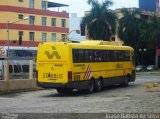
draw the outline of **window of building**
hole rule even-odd
[[[56,18],[52,18],[51,21],[51,26],[55,27],[56,25]]]
[[[42,34],[42,42],[46,42],[46,39],[47,35],[44,31]]]
[[[52,41],[52,42],[56,42],[56,33],[52,33],[52,39],[51,37]]]
[[[18,19],[23,19],[25,17],[21,14],[19,14],[18,17]]]
[[[30,41],[34,41],[34,40],[35,33],[34,32],[30,32],[29,35],[29,39]]]
[[[42,26],[46,26],[47,18],[46,17],[42,17]]]
[[[45,10],[47,9],[47,1],[42,0],[42,9]]]
[[[21,71],[21,65],[14,65],[14,73],[20,73]]]
[[[13,70],[12,65],[9,65],[9,73],[13,73]]]
[[[66,20],[64,19],[61,20],[61,25],[62,27],[66,27]]]
[[[23,2],[23,0],[18,0],[18,2]]]
[[[23,36],[23,31],[19,31],[19,36]]]
[[[29,71],[29,65],[22,65],[22,69],[24,73],[30,72]]]
[[[65,42],[66,38],[66,34],[62,34],[61,37],[62,42]]]
[[[35,16],[30,16],[29,19],[29,23],[30,25],[34,25],[35,23]]]
[[[34,8],[34,2],[36,1],[32,0],[29,0],[29,8]]]

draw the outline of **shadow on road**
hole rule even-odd
[[[131,83],[129,86],[125,87],[124,87],[117,85],[104,87],[102,91],[100,92],[95,92],[91,94],[88,94],[84,91],[78,91],[76,90],[69,94],[59,94],[54,90],[52,88],[51,90],[43,95],[43,91],[42,94],[39,96],[42,97],[46,98],[49,97],[47,98],[52,97],[76,97],[80,96],[87,97],[94,96],[105,92],[106,93],[110,92],[111,91],[122,90],[120,89],[124,90],[122,89],[129,89],[127,90],[138,87],[139,86],[141,85],[139,84],[135,84]],[[23,91],[18,92],[20,91],[15,91],[11,92],[0,94],[0,97],[3,98],[15,98],[22,95],[23,94],[27,92],[28,91],[23,92]],[[49,91],[47,90],[42,90],[44,91]],[[30,91],[33,92],[37,92],[35,91]],[[53,92],[52,94],[52,89],[53,91]],[[41,91],[40,89],[39,92]],[[30,92],[29,90],[28,92]]]
[[[129,86],[125,87],[124,87],[117,85],[110,86],[104,87],[102,91],[100,92],[95,92],[91,94],[89,94],[84,91],[73,91],[72,93],[68,94],[57,94],[59,93],[53,94],[44,95],[41,97],[47,97],[45,98],[50,97],[79,97],[77,96],[90,97],[92,95],[97,95],[97,94],[106,92],[106,93],[110,91],[115,91],[113,90],[117,91],[116,90],[126,89],[130,90],[129,89],[135,88],[139,86],[138,84],[130,84]]]

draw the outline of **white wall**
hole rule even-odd
[[[80,30],[80,25],[82,18],[83,17],[77,17],[77,14],[76,13],[72,13],[70,14],[69,23],[69,31],[71,32],[73,30]],[[81,36],[81,34],[77,34],[74,32],[72,32],[69,36],[70,39],[76,41],[80,41],[85,39],[85,36]]]

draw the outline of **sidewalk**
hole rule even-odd
[[[146,74],[160,74],[160,70],[155,70],[153,71],[146,71],[136,72],[137,75]]]

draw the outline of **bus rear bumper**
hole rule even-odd
[[[48,83],[44,82],[46,83],[42,82],[37,82],[37,86],[39,87],[46,88],[65,88],[66,86],[62,84],[56,83]]]
[[[89,81],[83,81],[85,82],[81,81],[77,81],[79,82],[69,82],[65,84],[57,83],[53,83],[41,82],[37,82],[37,86],[39,87],[51,89],[52,87],[52,89],[55,88],[55,89],[58,88],[66,88],[79,89],[83,89],[87,88]]]

